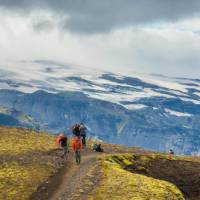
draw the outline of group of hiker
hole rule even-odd
[[[81,150],[84,148],[86,148],[86,131],[87,129],[84,123],[76,124],[71,127],[73,135],[72,142],[72,148],[75,154],[76,163],[79,164],[80,164],[81,160]],[[56,142],[59,148],[62,149],[63,153],[62,154],[62,158],[67,159],[67,155],[69,152],[69,141],[67,135],[64,133],[60,133],[62,134],[59,134],[56,140]],[[103,152],[103,150],[101,146],[101,144],[94,144],[92,148],[94,151],[99,152]]]
[[[81,160],[81,150],[84,148],[86,148],[86,131],[87,129],[84,123],[76,124],[71,127],[73,135],[72,142],[72,148],[75,154],[76,162],[78,164],[80,164]],[[67,155],[69,152],[69,141],[67,135],[63,133],[62,133],[60,134],[59,134],[56,140],[56,142],[59,148],[62,149],[63,155],[62,153],[62,158],[67,159]],[[103,152],[103,148],[102,148],[100,143],[98,144],[96,143],[92,145],[92,150],[96,152]],[[175,155],[174,151],[171,149],[170,148],[169,154],[171,155]]]

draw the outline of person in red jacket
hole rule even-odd
[[[75,153],[76,161],[77,164],[80,164],[81,160],[81,155],[82,145],[82,141],[80,137],[76,137],[73,139],[72,146]]]

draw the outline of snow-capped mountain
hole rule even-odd
[[[154,74],[146,75],[132,72],[126,73],[121,72],[115,73],[94,70],[84,67],[41,60],[29,62],[24,61],[16,64],[8,64],[0,66],[0,106],[15,109],[32,116],[35,119],[40,122],[41,129],[53,132],[58,132],[70,127],[74,123],[82,121],[86,123],[89,130],[89,134],[105,141],[129,145],[135,145],[162,151],[167,151],[172,147],[177,153],[194,154],[199,154],[200,146],[200,79],[174,78]]]

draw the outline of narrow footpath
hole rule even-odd
[[[77,165],[75,161],[75,155],[71,152],[68,156],[67,162],[65,160],[65,165],[61,171],[52,177],[51,177],[49,181],[40,186],[38,190],[31,198],[31,200],[83,200],[88,198],[88,196],[99,183],[101,179],[101,174],[102,176],[101,169],[97,160],[98,153],[93,152],[87,149],[88,150],[83,150],[81,160],[81,164]]]
[[[101,165],[101,161],[97,158],[103,157],[109,154],[128,153],[132,152],[137,153],[147,153],[144,151],[136,148],[121,147],[113,145],[104,145],[105,153],[96,153],[89,149],[82,150],[81,165],[77,165],[75,161],[75,157],[73,152],[69,153],[68,158],[65,162],[64,166],[58,173],[53,175],[49,180],[41,185],[37,192],[33,194],[30,200],[86,200],[91,195],[95,188],[97,188],[101,181],[103,176],[103,169]]]

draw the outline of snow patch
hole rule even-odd
[[[137,110],[142,109],[148,106],[141,104],[130,104],[128,105],[122,105],[129,110]]]
[[[165,112],[170,113],[168,114],[180,117],[191,117],[191,114],[187,113],[185,113],[174,111],[169,109],[165,109]]]
[[[199,105],[200,103],[200,101],[192,99],[186,98],[180,98],[181,100],[193,103]]]
[[[194,94],[198,96],[200,96],[200,92],[195,92]]]

